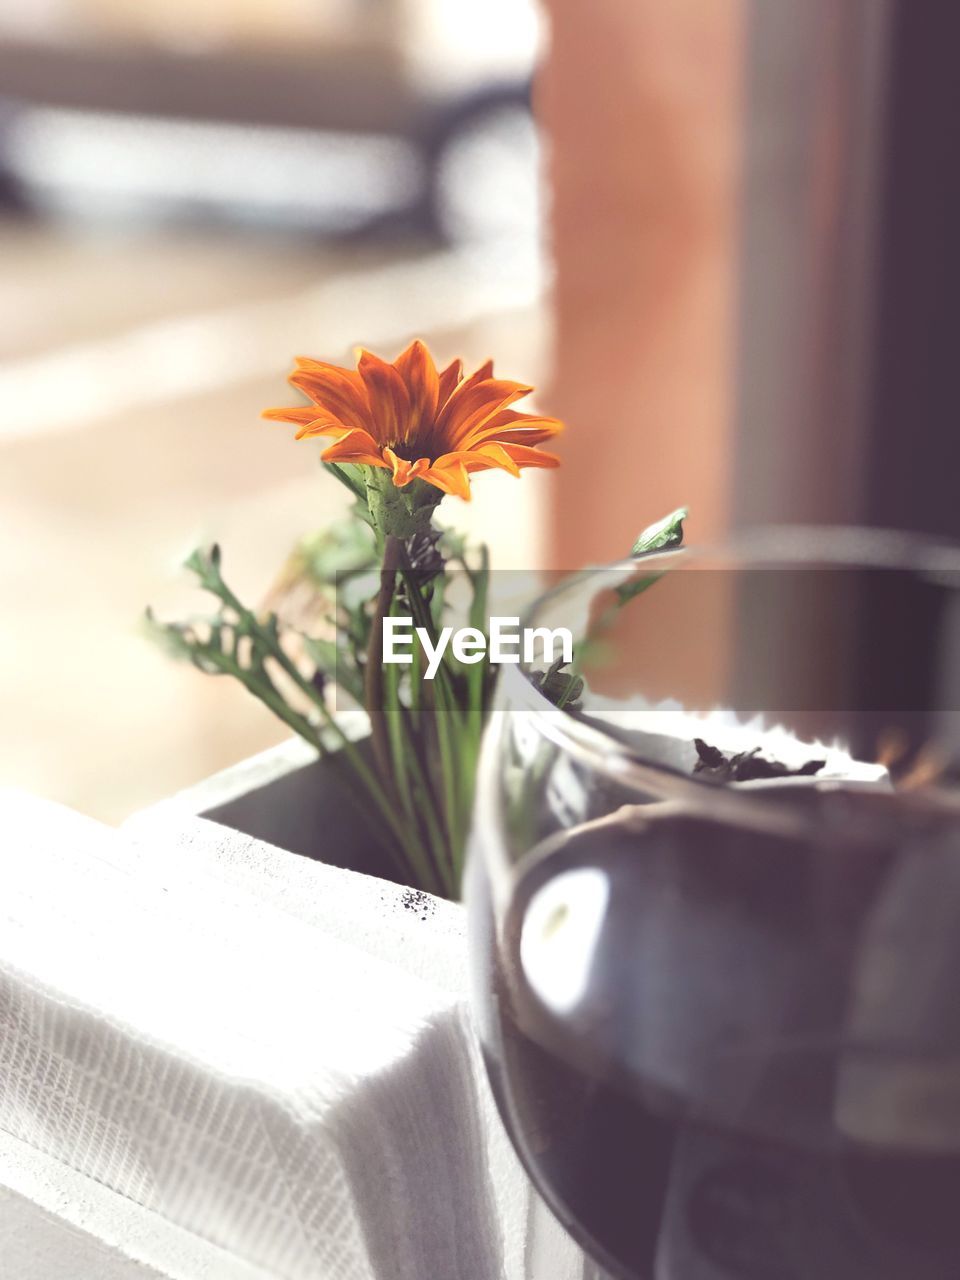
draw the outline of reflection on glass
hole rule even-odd
[[[550,705],[522,668],[507,669],[485,748],[469,881],[476,1005],[489,1072],[505,1123],[534,1180],[562,1221],[612,1276],[635,1280],[878,1280],[955,1280],[960,1268],[960,1005],[955,996],[960,954],[960,803],[955,784],[960,559],[953,550],[837,535],[764,547],[764,555],[672,553],[581,579],[543,599],[533,621],[574,628],[585,686],[573,708]]]

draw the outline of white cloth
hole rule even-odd
[[[118,833],[52,805],[6,792],[0,806],[5,842],[0,868],[0,1130],[69,1178],[88,1178],[215,1252],[198,1262],[167,1256],[161,1233],[144,1264],[176,1280],[264,1277],[296,1280],[581,1280],[586,1264],[534,1196],[495,1117],[465,1006],[463,915],[458,907],[280,851],[162,805]],[[76,1196],[65,1190],[52,1215],[77,1226]],[[0,1198],[0,1240],[13,1200]],[[55,1280],[41,1268],[14,1280]],[[79,1262],[74,1280],[101,1280]],[[0,1185],[10,1182],[0,1146]]]

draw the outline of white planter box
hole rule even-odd
[[[381,880],[296,856],[197,816],[197,810],[247,805],[244,797],[266,782],[287,803],[290,789],[316,794],[317,779],[303,748],[293,742],[138,815],[117,832],[53,805],[7,792],[1,803],[8,845],[0,901],[0,1248],[16,1261],[15,1280],[199,1280],[579,1280],[595,1274],[533,1194],[494,1113],[467,1009],[463,909]],[[330,860],[343,860],[348,833],[330,822],[339,812],[329,799],[315,825]]]
[[[1,800],[7,843],[0,890],[0,1253],[16,1280],[449,1280],[587,1280],[596,1274],[533,1194],[495,1115],[467,1011],[464,918],[462,908],[332,864],[361,860],[376,868],[375,850],[358,848],[355,827],[307,747],[293,740],[137,815],[117,832],[53,805],[8,792]],[[665,760],[691,750],[686,725],[643,744]],[[315,858],[290,856],[262,836]]]

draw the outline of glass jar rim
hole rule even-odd
[[[956,588],[960,592],[960,544],[922,534],[856,526],[793,526],[758,527],[732,534],[723,542],[658,549],[604,566],[577,571],[537,597],[521,617],[521,628],[536,627],[545,608],[592,583],[599,590],[643,569],[797,569],[823,568],[829,570],[857,569],[899,571],[934,578],[957,575]],[[537,729],[556,746],[626,785],[641,789],[654,783],[666,793],[689,799],[729,795],[761,792],[771,785],[763,780],[738,783],[735,792],[639,756],[621,738],[607,731],[600,723],[586,720],[554,705],[528,678],[521,663],[507,665],[500,676],[508,693],[510,709],[530,714]],[[809,785],[809,779],[798,779],[798,784]],[[779,787],[792,780],[777,779]]]

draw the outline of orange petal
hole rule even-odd
[[[487,443],[476,448],[473,452],[490,460],[494,466],[501,468],[518,478],[521,476],[520,468],[510,454],[500,443]]]
[[[324,435],[339,438],[354,429],[344,425],[324,412],[316,404],[302,408],[298,406],[294,409],[272,409],[264,411],[262,416],[267,419],[301,424],[296,434],[296,439]]]
[[[468,378],[457,383],[451,390],[447,399],[456,392],[458,396],[474,387],[480,382],[489,380],[493,374],[493,360],[488,360]],[[441,377],[442,381],[456,365],[458,376],[462,371],[462,362],[458,360],[451,364]]]
[[[441,408],[460,382],[462,377],[462,362],[461,358],[455,358],[439,375],[438,404]]]
[[[328,361],[322,361],[312,357],[296,356],[294,360],[295,370],[309,372],[342,374],[353,379],[357,379],[356,371],[350,368],[334,364]]]
[[[394,366],[406,385],[409,397],[411,430],[415,433],[422,427],[432,426],[438,410],[439,379],[433,359],[423,342],[417,339],[394,361]]]
[[[480,426],[497,412],[530,393],[531,387],[523,384],[495,379],[485,379],[472,384],[462,383],[440,413],[437,424],[437,437],[450,448],[460,447],[473,430]]]
[[[560,460],[556,455],[544,452],[539,449],[518,444],[505,443],[502,447],[518,466],[523,467],[554,468],[560,466]]]
[[[429,466],[428,459],[420,458],[413,462],[400,458],[390,447],[383,448],[383,457],[392,469],[393,473],[393,482],[396,487],[404,487],[414,479],[423,474]]]
[[[471,432],[466,440],[461,443],[461,447],[474,447],[481,443],[494,440],[504,443],[508,441],[532,446],[559,434],[564,428],[564,423],[557,419],[524,414],[510,409],[492,416]]]
[[[319,436],[325,436],[340,439],[360,429],[347,427],[331,419],[318,419],[313,422],[302,427],[298,430],[295,437],[297,440]]]
[[[288,379],[291,384],[307,394],[315,403],[328,410],[331,415],[349,426],[366,428],[369,422],[370,406],[365,387],[357,372],[300,356],[295,362],[297,367]]]
[[[335,461],[361,463],[386,468],[389,464],[383,459],[378,445],[365,430],[352,429],[323,452],[321,459],[327,462]]]
[[[541,429],[533,428],[519,428],[512,430],[497,430],[488,435],[485,432],[471,440],[470,447],[477,447],[485,443],[518,444],[532,447],[549,440],[556,435],[558,431],[545,427]]]
[[[267,408],[259,415],[272,422],[293,422],[298,426],[312,426],[316,422],[330,422],[335,421],[330,415],[322,410],[318,404],[293,404],[288,408]]]
[[[519,475],[519,469],[526,466],[552,468],[561,464],[556,456],[525,445],[495,442],[488,443],[471,449],[452,452],[441,456],[433,463],[433,467],[444,470],[458,464],[462,465],[470,472],[501,466],[515,475]]]
[[[382,445],[406,439],[410,420],[410,401],[405,382],[395,367],[370,352],[362,349],[358,366],[358,371],[366,387],[370,405],[370,429]]]
[[[444,492],[461,498],[466,501],[471,501],[470,481],[466,468],[462,462],[454,461],[449,466],[440,467],[435,464],[431,466],[423,472],[421,478],[439,488]]]
[[[456,465],[463,465],[470,472],[489,469],[495,465],[492,461],[477,450],[459,450],[444,454],[437,458],[432,465],[436,468],[443,470]]]
[[[265,409],[260,416],[265,419],[306,426],[325,416],[319,412],[317,404],[310,405],[273,408]]]

